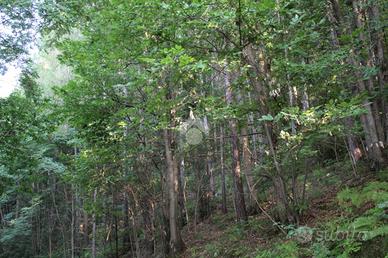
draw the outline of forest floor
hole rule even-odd
[[[283,233],[262,213],[250,216],[248,222],[244,224],[235,223],[233,210],[230,208],[227,214],[223,214],[219,211],[200,223],[195,228],[192,224],[185,227],[183,232],[184,240],[186,244],[186,250],[181,257],[183,258],[194,257],[198,258],[203,257],[221,257],[225,258],[230,257],[282,257],[286,258],[297,257],[316,257],[311,249],[314,242],[302,243],[288,233],[298,227],[291,226],[293,225],[284,228],[288,235]],[[311,229],[318,229],[330,223],[335,223],[340,218],[348,216],[343,208],[340,207],[337,196],[341,190],[348,188],[361,189],[369,183],[375,181],[375,176],[368,176],[343,178],[335,184],[327,185],[321,189],[319,196],[310,199],[309,204],[300,220],[299,227]],[[366,210],[373,207],[366,207]]]
[[[240,225],[235,223],[233,210],[229,210],[229,214],[223,214],[218,210],[213,216],[203,221],[196,226],[190,225],[185,228],[183,234],[186,245],[186,252],[180,257],[184,258],[195,257],[253,257],[258,250],[270,249],[274,243],[286,243],[291,240],[287,236],[274,226],[272,222],[262,213],[250,216],[247,225]],[[307,210],[301,220],[300,224],[309,227],[314,227],[323,222],[339,216],[338,205],[336,201],[336,195],[338,191],[334,187],[327,190],[322,197],[316,198],[311,201],[311,208]]]

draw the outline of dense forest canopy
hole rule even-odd
[[[387,2],[383,0],[86,0],[79,1],[55,0],[0,0],[0,73],[5,73],[9,64],[17,64],[22,70],[19,89],[6,98],[0,98],[0,258],[47,257],[369,257],[387,257],[388,249],[388,129]]]

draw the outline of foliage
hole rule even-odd
[[[299,249],[295,241],[289,241],[287,242],[281,243],[279,244],[275,247],[268,250],[258,252],[255,257],[258,258],[263,258],[276,257],[283,258],[290,257],[294,258],[299,257]]]
[[[387,137],[387,124],[383,117],[387,108],[384,23],[387,17],[383,1],[356,0],[352,1],[250,0],[229,1],[225,0],[135,0],[131,1],[103,0],[74,1],[42,0],[2,0],[0,4],[0,74],[16,60],[21,61],[20,90],[0,102],[0,257],[109,257],[174,255],[181,250],[180,232],[187,232],[207,219],[223,231],[217,242],[206,243],[193,254],[214,257],[296,257],[312,255],[346,257],[361,253],[369,244],[387,238],[386,218],[388,187],[383,171],[376,176],[382,180],[354,189],[342,187],[352,177],[361,177],[363,168],[385,171],[386,151],[382,146]],[[343,216],[320,227],[303,226],[305,217],[314,212],[314,201],[336,187],[340,189],[338,200]],[[249,243],[250,236],[279,237],[279,226],[288,233],[288,241],[266,241],[266,246],[240,245],[239,240]],[[196,130],[202,141],[197,145],[186,141],[188,121],[197,121],[204,130]],[[343,232],[350,229],[362,237],[328,240],[321,233],[327,231]],[[219,217],[214,213],[221,202],[229,208],[229,214]],[[39,50],[29,61],[26,55],[32,46]]]
[[[366,186],[361,189],[361,191],[357,191],[357,189],[346,189],[340,192],[338,196],[339,201],[342,206],[352,209],[352,207],[359,208],[364,204],[368,202],[373,202],[373,204],[378,206],[378,207],[388,199],[388,182],[383,182],[378,181],[374,182],[371,182]]]
[[[385,222],[386,218],[385,211],[385,201],[388,190],[386,182],[372,181],[365,186],[360,188],[348,188],[338,193],[337,197],[342,208],[348,213],[344,216],[327,223],[317,234],[316,241],[312,247],[314,251],[323,250],[327,257],[334,255],[337,257],[350,257],[371,248],[375,242],[379,242],[387,238],[388,230]],[[374,252],[381,255],[387,247],[383,246]]]

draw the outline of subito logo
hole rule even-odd
[[[181,124],[179,129],[185,143],[192,145],[196,145],[200,144],[203,140],[204,135],[208,134],[208,130],[206,122],[201,121],[201,119],[195,118],[191,110],[189,119],[184,122]]]

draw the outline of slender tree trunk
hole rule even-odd
[[[379,164],[383,162],[383,158],[377,129],[376,128],[375,117],[373,113],[372,107],[370,102],[364,99],[363,104],[366,110],[366,114],[362,115],[361,118],[362,126],[364,130],[367,147],[367,150],[371,159],[375,162],[379,163]],[[359,92],[363,92],[367,91],[366,87],[361,74],[357,70],[356,74],[358,79],[357,83]],[[351,57],[352,64],[358,67],[358,65],[353,57]]]
[[[52,219],[53,215],[52,212],[52,208],[50,208],[49,216],[48,227],[48,241],[49,255],[48,253],[49,257],[50,258],[52,258],[52,231],[53,233],[52,224],[53,224]]]
[[[77,194],[73,183],[72,182],[71,189],[71,258],[74,258],[75,256],[75,227],[76,219],[75,200],[75,195]],[[78,156],[77,155],[77,147],[74,147],[74,157]]]
[[[170,241],[170,250],[172,254],[180,253],[184,248],[184,244],[181,237],[177,223],[178,209],[177,197],[178,195],[178,173],[177,162],[173,154],[171,149],[172,137],[172,131],[169,129],[165,129],[164,134],[165,152],[167,165],[168,181],[169,203],[169,207]]]
[[[283,222],[295,223],[297,219],[298,220],[296,215],[293,211],[289,204],[287,191],[281,171],[280,165],[277,160],[275,149],[272,140],[272,136],[267,123],[264,123],[264,128],[273,161],[275,168],[275,174],[272,178],[273,183],[276,197],[278,204],[278,212],[280,220]]]
[[[292,107],[294,106],[296,101],[295,101],[297,93],[296,88],[291,85],[291,77],[288,71],[287,70],[285,71],[286,75],[286,79],[288,88],[289,102],[290,107]],[[296,125],[294,120],[292,118],[290,122],[291,128],[291,132],[294,136],[296,133]],[[285,53],[285,59],[288,63],[288,47],[286,47],[284,51]]]
[[[208,175],[209,181],[209,191],[210,189],[209,197],[210,199],[214,197],[215,193],[215,184],[213,172],[213,162],[212,158],[213,158],[211,142],[212,141],[208,140],[206,145],[207,149],[206,162],[207,163],[206,170]],[[206,135],[209,135],[210,133],[210,128],[207,117],[206,115],[203,120],[204,122],[204,127]]]
[[[48,181],[50,185],[51,187],[51,192],[53,208],[54,208],[56,217],[60,226],[63,244],[63,257],[66,258],[68,249],[67,250],[66,246],[68,242],[66,240],[65,227],[64,223],[61,219],[58,208],[56,203],[56,199],[55,194],[57,192],[56,185],[56,181],[54,176],[52,179],[53,182],[50,184],[50,175],[48,175]],[[65,194],[66,192],[66,188],[64,188],[65,190]]]
[[[212,157],[212,153],[211,150],[208,149],[207,154],[206,161],[207,159],[207,172],[209,176],[209,180],[211,199],[215,194],[215,188],[214,173]],[[210,147],[211,146],[207,147],[210,148]],[[210,146],[210,143],[209,144]]]
[[[253,150],[251,154],[251,155],[254,165],[258,164],[259,160],[258,155],[258,146],[257,148],[258,142],[258,133],[255,126],[254,120],[253,113],[250,113],[248,119],[248,124],[250,124],[250,126],[249,126],[251,130],[250,130],[252,134],[252,142]]]
[[[367,60],[362,62],[363,63],[361,67],[367,66],[368,67],[372,67],[373,64],[372,59],[372,55],[369,49],[369,45],[370,45],[364,32],[365,28],[363,19],[364,20],[361,7],[361,4],[359,0],[352,0],[353,11],[355,19],[355,25],[359,32],[359,38],[361,42],[363,47],[367,50]],[[384,132],[381,121],[378,104],[376,99],[373,99],[371,104],[369,108],[371,109],[372,114],[374,122],[374,128],[375,132],[372,132],[373,128],[370,128],[370,133],[373,134],[376,133],[377,141],[373,143],[379,145],[377,148],[384,147],[383,140],[384,142]],[[364,83],[368,87],[362,86],[365,88],[371,93],[375,90],[374,84],[372,78],[368,78],[367,80],[363,80],[362,74],[358,77],[359,81]],[[372,141],[373,139],[374,136],[372,135]],[[368,117],[368,123],[370,122]]]
[[[180,226],[181,228],[188,223],[188,214],[186,208],[186,200],[185,189],[186,185],[185,178],[185,162],[184,157],[182,157],[179,166],[179,178],[178,182],[179,184],[178,186],[179,190],[178,203],[180,210]]]
[[[96,258],[96,214],[94,210],[92,217],[92,248],[91,246],[92,252],[92,258]],[[93,201],[95,205],[97,201],[97,189],[95,189],[93,195]]]
[[[234,185],[234,202],[236,209],[236,214],[237,220],[241,220],[245,221],[248,220],[245,203],[243,185],[241,175],[240,156],[238,143],[238,139],[237,124],[236,119],[231,119],[229,122],[231,132],[232,154],[232,173]],[[225,96],[227,105],[231,105],[233,101],[232,85],[231,84],[229,71],[225,71]]]
[[[367,111],[366,114],[361,115],[361,122],[365,135],[366,149],[368,153],[369,158],[375,162],[379,164],[384,161],[383,160],[379,138],[371,105],[366,99],[363,103],[364,107]],[[329,18],[333,24],[338,26],[332,29],[332,35],[333,45],[336,49],[340,47],[338,37],[340,35],[339,28],[342,23],[342,17],[338,0],[330,0],[332,8],[332,12],[333,13],[329,12]],[[366,86],[362,74],[358,70],[360,66],[357,62],[355,57],[355,53],[352,53],[349,58],[350,64],[354,66],[356,70],[355,74],[357,79],[357,87],[359,92],[364,92],[368,90]],[[356,19],[357,27],[361,27],[360,20],[358,10],[357,1],[352,0],[354,12],[356,13]],[[363,39],[363,36],[360,37]]]
[[[347,129],[346,138],[346,142],[349,150],[349,154],[351,158],[354,167],[355,166],[357,165],[357,161],[362,157],[362,153],[360,148],[358,146],[357,141],[353,134],[352,134],[350,130],[354,127],[354,123],[353,118],[350,117],[345,119],[345,125]]]
[[[88,214],[84,209],[83,211],[83,229],[83,245],[86,249],[89,245],[89,218]],[[84,200],[83,201],[84,203]]]
[[[137,258],[141,258],[141,253],[139,240],[138,235],[138,228],[135,220],[136,214],[137,213],[135,210],[136,204],[134,204],[131,209],[133,210],[133,212],[131,218],[132,230],[133,240],[135,244],[135,250],[136,256]]]
[[[357,141],[351,130],[353,127],[354,122],[352,117],[347,117],[344,122],[346,130],[346,141],[348,146],[349,154],[354,168],[356,165],[357,161],[361,158],[362,154],[361,150],[358,146]],[[333,25],[331,29],[332,45],[335,49],[340,49],[340,44],[338,38],[340,33],[338,28],[340,24],[341,14],[339,5],[338,0],[330,0],[331,4],[331,10],[328,11],[328,16],[330,21]],[[353,87],[348,87],[351,92],[355,91],[351,88]],[[369,133],[367,135],[369,138]],[[333,26],[336,25],[337,27]]]
[[[248,132],[246,127],[242,127],[241,129],[242,139],[242,147],[243,165],[243,169],[245,176],[248,188],[250,199],[250,209],[254,209],[254,207],[256,207],[255,199],[257,198],[257,192],[255,188],[254,179],[252,173],[252,154],[249,148],[249,143]]]
[[[116,209],[116,192],[114,191],[112,191],[112,208],[111,206],[113,219],[114,227],[114,233],[115,253],[115,258],[119,258],[118,242],[118,221]]]
[[[124,201],[123,205],[124,221],[124,227],[123,242],[123,246],[126,248],[130,247],[130,225],[129,210],[128,197],[128,193],[126,192],[124,192]]]
[[[304,87],[303,92],[303,93],[301,101],[303,110],[304,111],[308,110],[310,106],[309,99],[309,98],[306,87]]]
[[[194,233],[197,233],[197,229],[198,215],[198,210],[201,197],[202,199],[202,194],[201,190],[202,186],[202,180],[204,176],[204,174],[199,173],[199,169],[196,169],[197,166],[198,168],[197,162],[194,163],[194,168],[197,172],[196,174],[197,179],[196,192],[195,196],[194,215]]]
[[[212,186],[213,196],[217,195],[216,194],[217,189],[216,180],[215,174],[217,170],[217,152],[217,128],[215,124],[214,126],[213,134],[212,149],[212,159],[213,163],[211,179],[212,181]]]
[[[272,177],[275,193],[278,204],[279,216],[282,221],[287,221],[293,223],[297,220],[296,215],[292,209],[289,204],[287,192],[282,175],[280,166],[277,159],[275,148],[273,140],[273,135],[271,124],[268,122],[264,121],[263,126],[265,137],[269,146],[271,155],[274,163],[275,169],[275,173]],[[256,53],[252,45],[248,45],[246,49],[244,54],[245,62],[250,65],[250,72],[248,75],[249,80],[252,86],[256,91],[258,97],[258,101],[260,109],[262,115],[266,115],[270,112],[268,111],[267,98],[268,94],[267,91],[259,79],[261,75],[260,73],[260,69],[257,64]],[[267,81],[270,81],[269,71],[266,71],[267,75],[264,75]],[[262,58],[264,61],[265,59],[263,56]]]
[[[141,257],[150,257],[154,255],[154,244],[153,240],[154,236],[154,228],[153,215],[152,217],[153,211],[153,207],[154,205],[147,195],[143,197],[141,203],[142,210],[142,214],[144,226],[145,238],[143,242],[144,242],[144,249],[143,256]]]
[[[378,69],[378,79],[380,98],[381,110],[383,114],[383,121],[385,137],[385,142],[388,146],[388,106],[386,102],[384,97],[384,93],[386,82],[384,77],[384,73],[385,73],[387,69],[387,65],[384,61],[384,31],[381,24],[380,17],[380,13],[378,3],[375,1],[371,1],[371,19],[373,22],[376,46],[376,60],[375,64]]]
[[[198,153],[198,149],[194,153],[193,168],[195,172],[196,180],[196,188],[194,214],[194,219],[195,233],[196,231],[196,226],[199,220],[203,220],[209,216],[209,179],[208,174],[206,170],[206,163],[200,162]]]
[[[71,208],[71,257],[74,258],[75,256],[75,241],[74,237],[75,225],[75,211],[74,194],[74,187],[72,184],[72,191]]]
[[[16,197],[16,201],[15,214],[15,219],[18,219],[19,217],[19,208],[20,210],[19,205],[20,207],[19,197],[17,193]],[[16,182],[17,186],[18,188],[19,186],[19,182]]]
[[[227,212],[227,207],[226,188],[226,184],[224,164],[224,132],[223,125],[221,125],[220,128],[220,154],[221,172],[221,178],[222,190],[221,188],[222,194],[222,211],[225,215]]]

